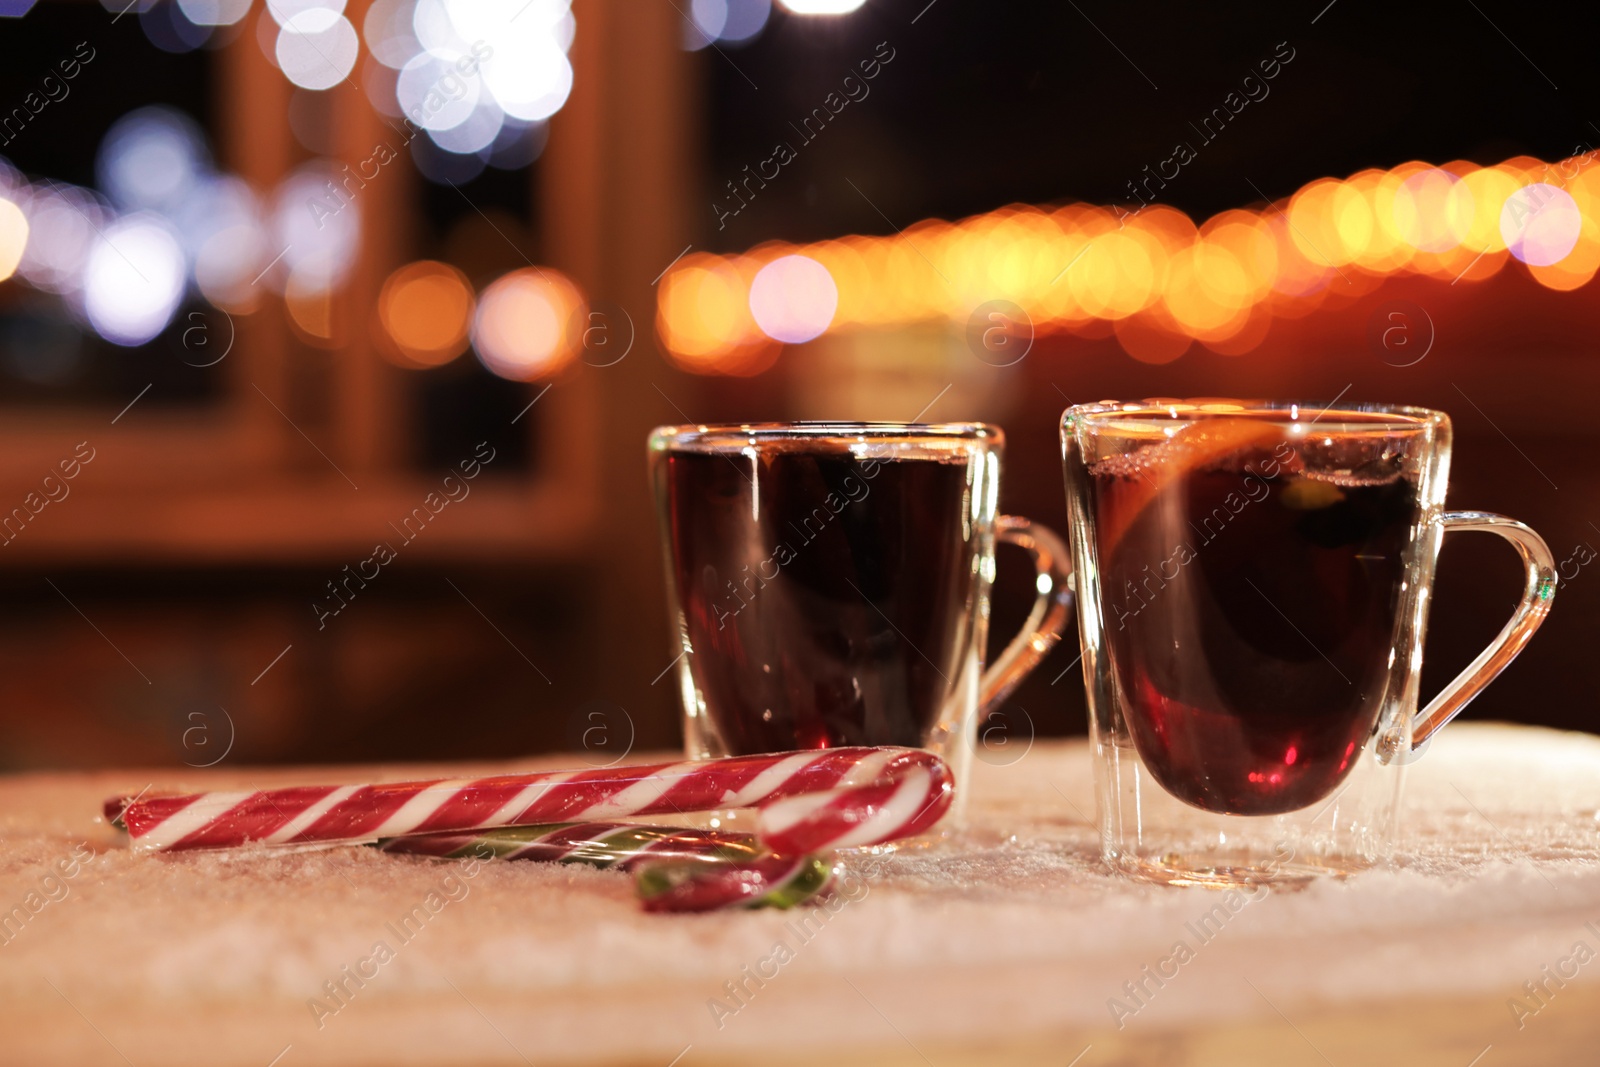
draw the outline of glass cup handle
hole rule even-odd
[[[1457,714],[1519,654],[1549,613],[1558,578],[1553,557],[1542,537],[1525,524],[1498,514],[1478,511],[1445,512],[1440,520],[1445,531],[1480,531],[1493,533],[1509,541],[1518,550],[1526,569],[1526,584],[1519,606],[1494,641],[1421,711],[1413,727],[1411,746],[1413,754]]]
[[[1036,597],[1032,610],[1021,631],[983,674],[979,687],[979,715],[986,714],[1008,696],[1023,679],[1058,643],[1069,614],[1073,596],[1071,558],[1062,539],[1048,528],[1022,517],[1002,515],[996,521],[996,542],[1018,546],[1031,554],[1036,570]]]

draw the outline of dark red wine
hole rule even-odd
[[[961,671],[976,580],[966,457],[860,460],[848,453],[769,449],[758,458],[723,452],[673,452],[665,458],[665,494],[674,578],[693,655],[689,664],[714,731],[730,755],[853,745],[922,745]]]
[[[1396,633],[1404,548],[1417,511],[1417,482],[1406,474],[1404,452],[1379,438],[1291,444],[1269,425],[1227,419],[1231,426],[1208,426],[1187,450],[1181,441],[1104,460],[1091,469],[1107,641],[1135,747],[1154,778],[1172,795],[1204,811],[1248,815],[1278,814],[1306,807],[1333,793],[1374,731],[1382,707]]]

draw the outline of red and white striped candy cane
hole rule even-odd
[[[760,808],[756,835],[773,852],[794,855],[834,848],[867,846],[914,835],[934,825],[952,802],[952,781],[946,764],[928,752],[912,749],[855,747],[666,764],[373,785],[292,787],[263,791],[115,798],[105,803],[106,816],[126,828],[136,848],[177,850],[233,847],[247,844],[296,845],[364,842],[413,834],[547,823],[589,821],[746,807]]]

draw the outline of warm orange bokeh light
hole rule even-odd
[[[1395,225],[1406,242],[1421,252],[1444,253],[1460,245],[1472,228],[1475,212],[1472,188],[1465,180],[1442,168],[1429,168],[1409,176],[1396,192],[1393,207]]]
[[[336,334],[336,311],[334,295],[328,286],[315,277],[309,282],[304,280],[298,272],[292,272],[286,284],[284,298],[290,324],[296,335],[308,344],[323,348],[335,348],[340,340]]]
[[[714,256],[685,257],[686,261],[661,281],[658,302],[658,330],[673,361],[685,370],[701,373],[740,375],[755,373],[771,364],[777,345],[766,338],[750,312],[750,286],[760,267],[788,252],[786,248],[768,248],[758,263],[748,256],[739,268]]]
[[[481,295],[472,327],[472,342],[482,363],[498,376],[515,381],[531,381],[553,376],[575,359],[580,339],[573,329],[586,304],[575,284],[553,269],[530,267],[510,272],[489,285]]]
[[[1588,283],[1600,268],[1600,225],[1592,216],[1584,214],[1579,237],[1572,251],[1558,262],[1545,266],[1530,266],[1530,271],[1541,285],[1559,291],[1570,291]]]
[[[1488,168],[1460,160],[1438,166],[1412,161],[1387,170],[1367,169],[1343,179],[1322,178],[1269,205],[1223,212],[1198,226],[1180,211],[1161,204],[1113,209],[1074,203],[1050,209],[1013,205],[956,222],[924,219],[889,237],[850,236],[810,245],[764,245],[740,256],[687,255],[660,281],[656,327],[671,360],[688,371],[707,374],[752,374],[770,366],[779,351],[750,316],[750,284],[761,269],[782,256],[808,257],[823,265],[837,286],[837,310],[823,334],[939,322],[962,330],[976,306],[1001,298],[1025,308],[1036,331],[1064,331],[1087,337],[1115,336],[1130,356],[1149,363],[1177,359],[1197,341],[1212,351],[1235,356],[1259,347],[1277,318],[1296,318],[1358,298],[1402,271],[1456,284],[1490,278],[1517,258],[1540,284],[1559,291],[1575,290],[1600,273],[1600,168],[1586,155],[1550,165],[1522,156]]]
[[[26,215],[17,204],[7,199],[0,198],[0,281],[10,277],[15,271],[20,262],[29,237],[29,226]]]
[[[379,346],[397,363],[410,368],[436,367],[450,362],[465,352],[474,309],[474,295],[465,274],[448,264],[425,260],[401,266],[384,281],[377,303],[377,322],[384,345]]]

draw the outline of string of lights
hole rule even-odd
[[[1161,204],[1012,206],[954,222],[926,219],[890,236],[850,236],[804,245],[770,242],[738,255],[690,254],[679,261],[660,283],[656,329],[671,359],[685,371],[744,376],[770,367],[782,345],[847,331],[943,322],[959,330],[985,302],[1004,299],[1024,310],[1037,332],[1103,330],[1108,322],[1126,351],[1136,359],[1166,363],[1197,343],[1223,354],[1241,354],[1261,345],[1274,318],[1303,316],[1330,298],[1361,295],[1390,277],[1409,273],[1461,284],[1483,281],[1516,262],[1544,287],[1567,292],[1590,282],[1600,265],[1600,173],[1593,151],[1550,165],[1524,155],[1487,168],[1461,161],[1437,166],[1419,162],[1311,182],[1283,200],[1249,209],[1225,211],[1198,224],[1176,209]]]

